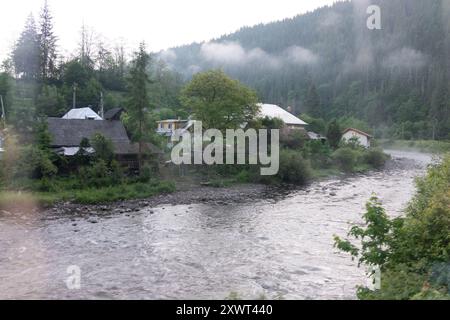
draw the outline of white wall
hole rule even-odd
[[[366,136],[354,131],[348,131],[343,135],[342,140],[348,141],[353,138],[358,138],[361,145],[367,148],[368,148],[371,146],[370,141],[370,139]]]

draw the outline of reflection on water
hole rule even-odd
[[[393,153],[394,157],[406,157],[413,160],[404,160],[402,165],[383,172],[341,180],[330,180],[314,184],[304,190],[297,190],[281,197],[274,194],[273,198],[245,204],[214,205],[200,204],[146,208],[131,214],[112,214],[95,217],[43,216],[36,214],[15,215],[0,212],[0,298],[38,298],[61,299],[70,298],[103,299],[223,299],[233,292],[238,292],[242,298],[257,298],[264,294],[267,298],[306,299],[334,299],[355,298],[355,285],[365,284],[364,270],[357,268],[346,255],[338,254],[333,247],[333,234],[345,235],[351,222],[360,222],[365,203],[374,191],[379,195],[390,215],[399,215],[414,191],[413,178],[422,173],[430,157],[414,153]],[[80,266],[82,272],[81,290],[68,290],[64,282],[68,276],[65,269],[72,265]]]

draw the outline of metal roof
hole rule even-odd
[[[101,117],[90,108],[88,107],[84,108],[72,109],[61,118],[66,119],[80,119],[87,120],[85,119],[99,120],[103,120]]]
[[[308,124],[297,117],[287,111],[276,105],[270,104],[257,104],[260,108],[260,115],[263,117],[276,118],[280,118],[285,124],[290,125],[298,125],[305,126]]]

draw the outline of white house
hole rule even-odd
[[[74,120],[72,119],[85,120],[103,120],[99,115],[90,108],[88,107],[84,108],[72,109],[61,118],[65,119],[69,119]]]
[[[370,135],[360,130],[352,128],[349,128],[343,132],[342,141],[347,142],[351,140],[352,139],[357,139],[362,146],[366,148],[370,148],[371,146],[371,141],[373,137]]]
[[[270,104],[257,104],[260,108],[260,112],[259,116],[263,118],[265,117],[274,118],[278,118],[282,120],[286,125],[289,129],[304,129],[308,124],[302,120],[287,111],[276,105]]]

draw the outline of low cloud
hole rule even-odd
[[[404,47],[402,49],[392,52],[383,63],[384,67],[391,68],[411,69],[424,67],[427,64],[428,58],[426,55],[421,52],[411,48]]]
[[[292,62],[296,64],[303,65],[313,65],[318,63],[319,59],[319,57],[311,51],[302,47],[296,46],[292,46],[285,51],[286,54],[288,59]]]
[[[247,53],[238,43],[232,42],[227,42],[225,43],[205,43],[202,45],[200,53],[201,53],[202,57],[209,61],[228,64],[239,64],[247,60]]]
[[[298,46],[294,46],[289,48],[277,55],[270,54],[260,48],[255,48],[248,50],[244,49],[238,42],[225,42],[223,43],[206,43],[202,45],[200,53],[205,60],[219,64],[232,65],[240,65],[252,63],[257,63],[270,68],[277,68],[286,63],[292,63],[302,65],[310,65],[315,64],[319,61],[319,57],[309,50]]]
[[[192,65],[188,67],[187,70],[190,75],[193,75],[202,71],[202,68],[200,66],[196,65]]]
[[[159,57],[163,60],[167,62],[172,62],[176,60],[177,59],[177,55],[174,50],[170,49],[168,50],[167,50],[160,52]]]

